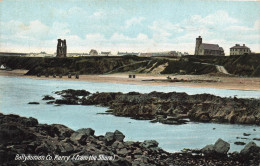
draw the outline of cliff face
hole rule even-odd
[[[109,93],[105,92],[101,93],[85,93],[88,95],[82,95],[81,89],[80,93],[81,95],[78,94],[78,90],[73,90],[72,89],[61,91],[56,93],[62,96],[62,99],[58,99],[52,102],[58,104],[70,104],[93,105],[98,105],[105,106],[110,108],[109,112],[117,116],[124,116],[136,119],[142,119],[151,120],[151,122],[158,122],[168,124],[182,124],[188,122],[184,119],[188,118],[193,121],[227,123],[250,124],[260,125],[260,99],[249,99],[223,98],[208,94],[188,95],[184,93],[169,92],[171,93],[154,92],[143,94],[136,92],[130,92],[126,94],[120,93]]]
[[[213,56],[188,56],[187,59],[191,62],[209,63],[212,64],[224,66],[230,74],[238,75],[240,76],[259,77],[260,75],[260,54],[250,54],[248,55],[242,55],[222,56],[217,57]]]
[[[29,70],[28,75],[47,74],[62,74],[67,75],[68,73],[89,74],[100,74],[109,73],[128,72],[143,73],[166,74],[194,74],[196,75],[212,73],[217,73],[216,65],[224,66],[230,74],[241,76],[260,77],[260,55],[256,54],[251,55],[231,56],[186,56],[178,59],[157,57],[150,58],[133,56],[113,57],[88,57],[66,58],[53,58],[19,57],[0,56],[0,64],[4,64],[13,69],[25,69]]]
[[[47,74],[51,75],[52,74],[66,74],[70,73],[87,74],[101,74],[106,73],[117,68],[149,59],[150,58],[142,58],[134,56],[114,57],[89,57],[67,58],[52,58],[18,57],[8,57],[0,56],[0,64],[5,64],[9,67],[13,69],[26,69],[30,71],[26,74],[28,75]],[[126,69],[122,68],[121,71],[132,70],[140,66],[130,66]],[[145,65],[144,63],[140,65]]]

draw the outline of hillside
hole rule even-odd
[[[251,54],[253,55],[231,56],[185,56],[180,58],[166,57],[152,57],[152,58],[132,56],[114,57],[88,57],[66,58],[52,58],[28,57],[0,56],[0,64],[4,64],[13,69],[26,69],[30,71],[26,75],[49,74],[63,74],[65,75],[69,73],[88,74],[104,74],[128,72],[135,73],[167,74],[186,74],[197,75],[213,73],[219,73],[218,67],[225,69],[230,74],[239,76],[260,77],[260,54]]]

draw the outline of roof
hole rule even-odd
[[[101,52],[101,54],[110,54],[112,52]]]
[[[201,45],[204,49],[211,50],[221,50],[221,49],[218,44],[212,44],[202,43]],[[222,50],[223,50],[223,49],[222,48]]]
[[[231,49],[250,49],[248,47],[244,46],[237,45],[230,48]]]

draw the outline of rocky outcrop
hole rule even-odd
[[[202,147],[202,151],[201,149],[202,153],[206,154],[207,155],[213,155],[222,156],[226,156],[228,151],[229,151],[230,147],[230,144],[221,139],[218,139],[215,143],[214,145],[208,145],[203,148]]]
[[[186,93],[181,93],[171,92],[167,93],[157,92],[153,92],[144,94],[136,92],[130,92],[125,94],[118,92],[119,93],[111,92],[99,92],[91,94],[89,92],[82,90],[74,90],[71,89],[67,90],[59,91],[55,94],[61,95],[63,99],[58,99],[53,103],[60,104],[67,104],[96,105],[109,107],[109,113],[118,116],[130,117],[134,119],[150,120],[154,123],[158,122],[160,123],[173,125],[186,123],[188,118],[192,121],[209,122],[247,124],[253,124],[260,125],[260,100],[258,99],[223,98],[208,94],[187,95]]]
[[[38,102],[28,102],[28,104],[35,104],[36,105],[41,103]]]
[[[142,142],[124,141],[125,135],[117,130],[113,132],[108,132],[103,136],[96,136],[94,130],[90,128],[85,128],[75,131],[63,125],[57,124],[50,125],[44,124],[39,124],[37,120],[33,118],[26,118],[15,115],[4,115],[0,113],[0,165],[22,165],[26,166],[43,165],[83,165],[90,166],[109,165],[114,166],[129,165],[150,165],[148,166],[173,165],[244,165],[250,162],[251,165],[258,164],[260,158],[258,154],[260,149],[253,143],[249,143],[241,152],[241,154],[237,153],[226,155],[227,150],[229,147],[225,141],[219,139],[215,144],[213,148],[216,152],[224,154],[221,156],[205,156],[198,150],[191,150],[188,152],[169,153],[158,147],[158,142],[154,140],[146,140]]]
[[[252,154],[259,153],[260,153],[260,147],[258,146],[253,142],[249,142],[241,151],[240,153],[243,155],[248,156]]]
[[[42,100],[55,100],[55,98],[49,95],[45,95]]]

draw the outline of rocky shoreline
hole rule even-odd
[[[144,166],[167,165],[239,165],[258,165],[260,161],[260,148],[253,142],[248,143],[240,152],[228,153],[230,144],[220,139],[213,145],[208,145],[200,150],[191,150],[187,149],[181,152],[175,153],[169,153],[158,147],[158,143],[154,140],[148,140],[141,142],[124,141],[125,135],[117,130],[113,132],[108,132],[104,135],[96,136],[94,130],[90,128],[86,128],[75,131],[63,125],[57,124],[48,125],[38,123],[37,119],[21,117],[17,115],[5,115],[0,113],[0,165],[6,166],[19,165],[98,165],[112,165],[117,166],[126,165],[140,165]]]
[[[136,92],[130,92],[125,94],[118,92],[99,92],[93,93],[83,90],[75,90],[69,89],[65,90],[54,92],[62,97],[60,99],[56,99],[51,96],[46,95],[42,100],[48,100],[46,104],[55,104],[59,105],[63,104],[74,105],[96,105],[110,108],[107,112],[116,116],[122,116],[129,117],[134,119],[149,120],[154,123],[158,122],[165,124],[184,124],[189,121],[210,122],[240,124],[251,124],[260,125],[260,99],[242,99],[234,97],[235,98],[224,98],[208,94],[189,95],[185,93],[168,92],[170,93],[156,92],[146,93],[144,94]]]

